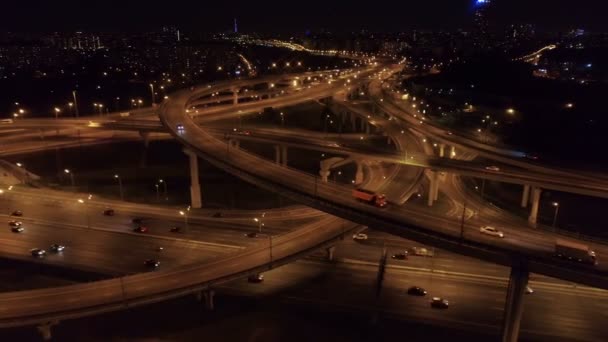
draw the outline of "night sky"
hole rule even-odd
[[[371,30],[397,30],[411,28],[446,28],[463,27],[469,24],[474,0],[364,1],[342,1],[340,5],[335,1],[304,0],[296,1],[239,1],[233,0],[163,1],[161,6],[158,1],[125,0],[87,1],[59,0],[19,1],[9,0],[3,3],[3,13],[0,28],[13,31],[45,31],[81,29],[124,30],[143,30],[166,25],[175,25],[183,29],[216,31],[229,29],[233,18],[237,16],[242,32],[251,31],[279,32],[327,29],[340,30],[366,29]],[[604,0],[493,0],[493,22],[497,24],[514,23],[533,23],[547,29],[563,29],[571,27],[580,27],[591,30],[608,30],[608,22],[605,18]]]

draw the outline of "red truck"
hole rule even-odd
[[[378,207],[383,208],[387,206],[387,201],[385,195],[380,194],[376,194],[376,193],[368,190],[360,189],[354,189],[352,193],[353,197],[356,199]]]

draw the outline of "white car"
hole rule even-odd
[[[359,241],[363,241],[368,239],[368,237],[367,235],[362,233],[358,233],[353,235],[353,240]]]
[[[504,238],[504,233],[491,226],[484,226],[480,228],[480,233],[487,234],[487,235],[496,236],[502,238]]]
[[[489,171],[499,172],[500,170],[500,168],[496,166],[488,166],[484,168]]]

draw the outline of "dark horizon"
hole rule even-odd
[[[312,30],[350,31],[364,29],[372,31],[397,31],[414,28],[427,29],[470,27],[476,0],[434,0],[367,6],[336,4],[318,1],[308,1],[304,3],[284,3],[273,1],[262,4],[247,2],[227,2],[210,5],[191,1],[181,1],[162,6],[138,0],[128,2],[112,0],[88,4],[85,9],[81,3],[71,0],[45,1],[24,1],[5,5],[7,15],[0,24],[4,30],[25,32],[91,30],[112,31],[142,31],[170,25],[193,31],[222,31],[231,29],[233,18],[238,18],[240,32],[278,32],[282,33]],[[547,0],[539,0],[532,2],[521,0],[493,0],[491,15],[493,24],[500,26],[512,23],[528,23],[538,25],[539,29],[560,29],[581,28],[593,31],[608,31],[608,23],[603,20],[603,11],[600,3],[589,3],[584,6],[566,5]]]

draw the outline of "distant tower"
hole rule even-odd
[[[237,20],[238,19],[234,18],[234,32],[235,34],[238,33],[238,29]]]
[[[180,42],[181,39],[180,32],[178,29],[176,33],[177,35],[177,42]]]
[[[489,30],[488,17],[488,11],[491,6],[491,0],[475,0],[475,9],[473,21],[474,21],[474,36],[476,44],[481,47],[486,47],[489,43],[489,35],[488,28]]]

